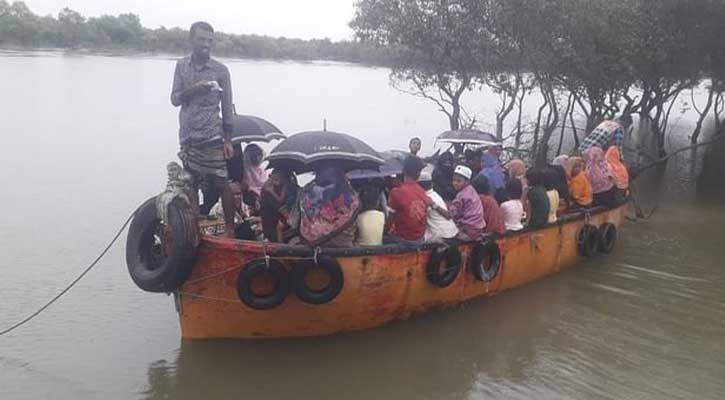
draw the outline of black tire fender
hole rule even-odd
[[[580,255],[587,258],[591,258],[595,256],[597,249],[599,245],[599,230],[594,226],[589,224],[585,224],[582,228],[579,233],[577,239],[577,244]]]
[[[342,290],[344,285],[344,275],[342,269],[339,264],[334,258],[320,254],[315,260],[303,261],[295,265],[292,270],[292,283],[294,291],[298,298],[305,303],[318,305],[328,303],[336,298]],[[308,286],[305,280],[307,274],[315,268],[319,268],[325,271],[328,275],[330,279],[329,283],[322,289],[316,290]]]
[[[618,233],[617,228],[614,224],[606,223],[600,227],[600,237],[598,243],[598,251],[605,254],[610,254],[615,248],[618,237]]]
[[[491,282],[496,278],[501,268],[502,260],[501,252],[497,243],[492,240],[488,240],[488,241],[477,243],[472,252],[469,260],[469,264],[471,271],[476,279],[483,282]]]
[[[159,293],[175,291],[184,284],[190,275],[196,261],[199,234],[195,218],[188,204],[179,199],[173,200],[168,207],[167,223],[168,235],[164,238],[171,242],[165,244],[160,241],[162,224],[157,212],[155,197],[151,198],[141,205],[136,211],[128,232],[126,247],[126,260],[129,273],[135,284],[144,291]]]
[[[258,259],[248,262],[240,272],[237,279],[237,290],[238,296],[243,303],[250,308],[257,310],[267,310],[275,308],[283,303],[290,292],[291,288],[289,274],[285,268],[279,261],[273,260]],[[271,293],[262,295],[255,293],[252,288],[252,283],[254,279],[263,274],[268,274],[274,279],[275,283],[274,288]]]
[[[449,286],[455,281],[459,274],[462,267],[462,257],[460,251],[457,246],[449,245],[433,248],[426,270],[426,275],[429,282],[434,285],[441,288],[445,288]],[[441,265],[445,262],[446,268],[441,272]]]

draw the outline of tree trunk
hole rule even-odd
[[[713,84],[709,89],[708,98],[707,103],[704,109],[700,111],[695,107],[694,96],[693,97],[693,105],[698,113],[699,117],[695,128],[691,137],[691,144],[697,144],[700,134],[702,129],[703,123],[711,108],[712,107],[715,93]]]

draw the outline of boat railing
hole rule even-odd
[[[432,250],[442,246],[476,244],[455,240],[428,242],[420,244],[402,243],[365,247],[335,248],[317,248],[305,245],[300,245],[240,240],[232,240],[217,236],[205,235],[203,240],[215,247],[231,248],[235,250],[280,258],[312,258],[318,255],[323,254],[332,257],[357,257],[411,253]],[[509,231],[502,235],[490,233],[485,234],[481,241],[492,241],[527,234],[578,221],[587,219],[591,216],[601,214],[620,207],[626,203],[622,203],[611,208],[601,207],[596,207],[578,210],[575,212],[561,215],[556,222],[533,228],[528,227],[518,231]]]

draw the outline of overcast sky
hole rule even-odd
[[[37,14],[44,15],[51,14],[56,15],[64,6],[78,11],[86,17],[105,14],[134,13],[139,15],[144,26],[154,28],[161,26],[172,27],[178,26],[185,27],[198,20],[207,20],[218,30],[233,33],[251,33],[274,36],[281,36],[307,39],[328,37],[334,40],[346,39],[352,37],[352,30],[347,26],[353,15],[353,0],[24,0],[30,9]]]

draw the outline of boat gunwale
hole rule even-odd
[[[313,247],[301,245],[292,245],[277,243],[231,239],[209,235],[203,235],[201,242],[215,249],[230,251],[238,251],[261,254],[271,257],[312,257],[323,255],[334,257],[358,257],[412,253],[431,250],[454,243],[458,245],[472,245],[480,242],[458,242],[454,240],[448,242],[428,242],[421,244],[402,243],[378,246],[364,247],[336,248]],[[611,208],[601,207],[595,207],[560,216],[557,222],[551,223],[535,228],[528,227],[518,231],[509,231],[502,235],[489,233],[483,236],[483,241],[504,239],[527,234],[587,219],[592,216],[611,212],[627,205],[626,201]]]

